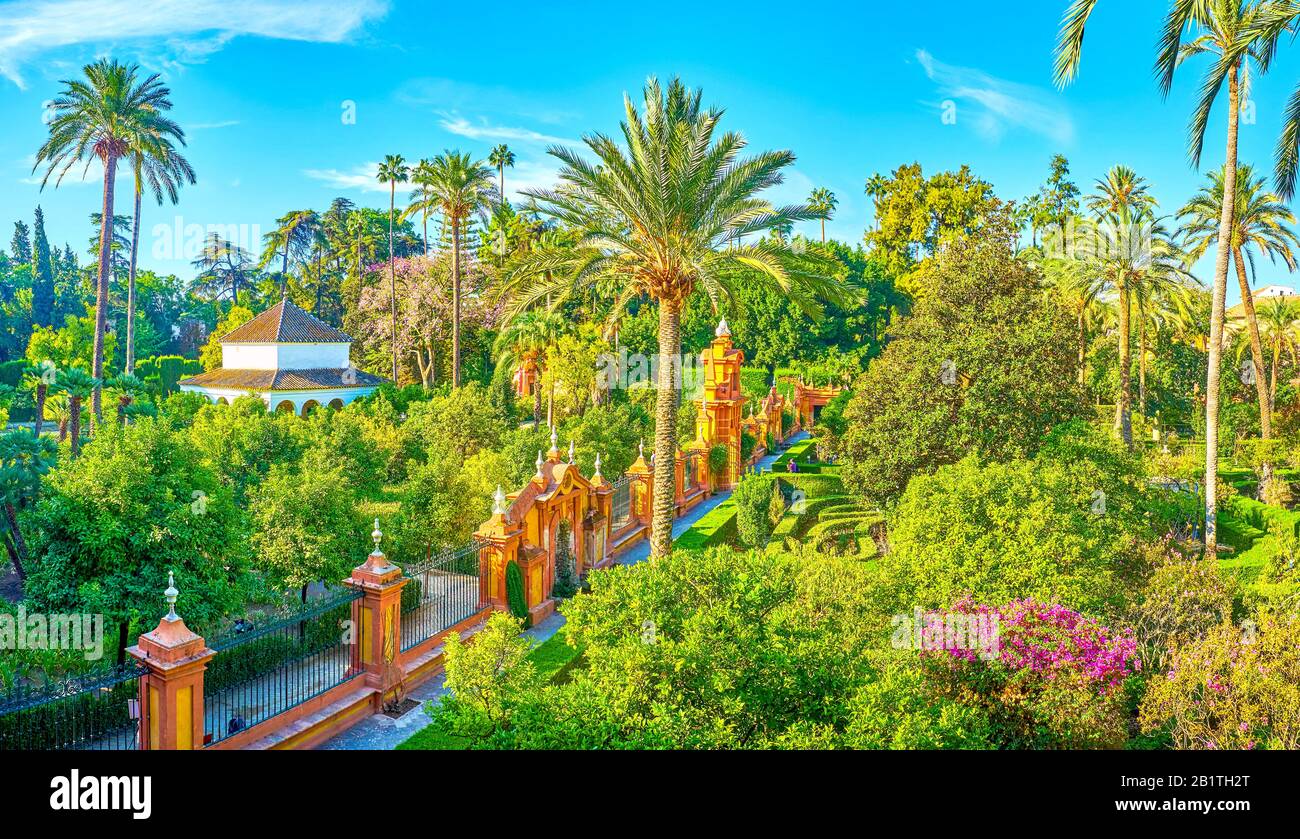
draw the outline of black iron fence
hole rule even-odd
[[[402,650],[406,651],[471,616],[479,609],[479,555],[484,543],[473,541],[461,547],[444,551],[404,570],[409,581],[402,591]]]
[[[139,678],[148,671],[134,662],[40,685],[19,684],[0,697],[0,750],[131,750],[139,748]]]
[[[215,743],[288,710],[354,677],[352,656],[357,628],[351,625],[351,603],[362,595],[360,591],[346,590],[286,613],[282,612],[240,621],[224,634],[206,642],[217,653],[209,663],[205,677],[205,744]]]

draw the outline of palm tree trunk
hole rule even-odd
[[[13,541],[15,552],[12,557],[18,578],[25,581],[26,575],[25,565],[27,561],[27,548],[16,518],[16,511],[12,503],[7,502],[3,505],[6,519]]]
[[[428,212],[426,208],[422,214],[423,235],[424,241],[424,252],[426,257],[430,256],[430,251],[428,235]]]
[[[1087,343],[1086,338],[1085,315],[1086,305],[1080,307],[1077,319],[1078,333],[1078,365],[1079,369],[1078,373],[1080,386],[1084,386],[1086,382]],[[873,334],[875,328],[873,318]]]
[[[1204,483],[1205,491],[1205,551],[1210,557],[1217,556],[1217,480],[1220,371],[1228,262],[1235,209],[1239,115],[1238,63],[1229,74],[1228,120],[1224,172],[1223,199],[1218,236],[1211,313],[1206,394],[1206,458]]]
[[[34,434],[38,439],[42,432],[42,428],[44,420],[43,415],[47,392],[47,385],[38,381],[36,388],[36,403],[34,423]]]
[[[104,174],[98,276],[96,287],[96,307],[92,362],[92,376],[97,380],[92,395],[92,433],[95,423],[102,417],[101,406],[104,346],[106,335],[107,313],[114,211],[115,182],[117,158],[110,154],[104,160]]]
[[[392,379],[394,384],[398,384],[398,359],[395,285],[394,237],[393,229],[395,206],[395,181],[391,181],[390,186],[389,252],[388,256],[390,267],[390,305],[391,323]]]
[[[542,411],[542,391],[540,377],[536,372],[534,375],[534,385],[533,389],[534,401],[533,410],[534,424],[534,428],[539,427]]]
[[[823,218],[820,223],[821,231],[821,242],[825,244],[825,219]]]
[[[1116,430],[1128,447],[1132,446],[1131,405],[1130,386],[1131,382],[1130,313],[1130,292],[1126,281],[1122,281],[1119,288],[1119,348],[1119,390],[1117,402]]]
[[[656,416],[654,450],[653,492],[651,526],[651,558],[664,558],[671,552],[675,493],[676,424],[678,409],[678,379],[677,368],[681,345],[680,328],[681,301],[664,299],[659,301],[658,348],[660,359],[656,399]]]
[[[1272,401],[1266,380],[1264,357],[1257,316],[1240,247],[1233,247],[1232,256],[1238,278],[1244,310],[1249,330],[1252,361],[1255,372],[1255,386],[1260,412],[1261,437],[1266,440],[1272,439],[1271,419]],[[1263,498],[1270,497],[1268,492],[1272,474],[1272,463],[1263,463],[1261,467],[1261,477],[1260,488]]]
[[[136,302],[136,288],[137,260],[140,226],[141,204],[141,186],[138,182],[135,189],[134,203],[133,228],[129,268],[126,331],[125,374],[133,374],[135,357],[134,338],[135,334],[134,321]]]
[[[70,446],[73,456],[79,455],[80,449],[80,429],[81,397],[77,396],[69,397],[69,424],[68,429],[71,440]]]
[[[458,388],[461,382],[460,357],[460,278],[461,269],[460,260],[461,255],[460,246],[460,220],[454,216],[451,221],[452,243],[453,328],[452,333],[452,380],[453,388]]]
[[[1276,391],[1276,387],[1278,376],[1278,368],[1280,361],[1281,346],[1280,339],[1275,339],[1273,348],[1272,361],[1272,367],[1270,373],[1268,388],[1269,397],[1268,402],[1270,413],[1275,403]]]
[[[1145,419],[1145,408],[1147,401],[1146,375],[1147,369],[1146,361],[1147,347],[1146,314],[1141,305],[1139,305],[1139,321],[1138,328],[1139,338],[1138,342],[1139,356],[1138,362],[1139,378],[1139,397],[1138,412]]]

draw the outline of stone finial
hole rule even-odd
[[[729,337],[731,334],[729,326],[726,321],[725,316],[723,316],[715,330],[715,336],[720,338],[723,337]]]
[[[379,527],[379,518],[374,518],[373,528],[371,536],[374,544],[374,550],[372,555],[383,555],[380,547],[383,535]]]
[[[598,478],[602,477],[600,472],[601,464],[601,456],[599,452],[598,452],[595,457],[593,478]]]
[[[535,462],[536,468],[536,472],[535,477],[539,479],[544,478],[543,471],[542,472],[544,460],[542,451],[540,449]]]
[[[175,606],[178,598],[179,592],[175,585],[174,576],[173,572],[169,571],[168,587],[164,592],[164,599],[168,606],[168,613],[164,619],[168,621],[177,621],[180,619],[175,609]]]
[[[568,450],[568,463],[572,465],[575,461],[575,448],[574,441],[571,439],[569,443]]]
[[[558,456],[559,453],[557,437],[557,428],[553,425],[551,426],[550,441],[550,449],[548,453],[553,456]]]
[[[506,512],[506,496],[500,484],[499,483],[493,496],[493,500],[492,515],[504,515]]]
[[[638,444],[638,456],[644,458],[644,442],[643,437]]]

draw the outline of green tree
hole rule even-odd
[[[622,300],[646,295],[658,302],[659,379],[657,384],[652,549],[655,557],[667,556],[671,542],[675,432],[679,396],[682,311],[692,294],[703,291],[712,301],[723,299],[738,280],[770,282],[809,310],[817,311],[815,298],[839,293],[825,277],[772,240],[741,244],[742,236],[766,232],[779,223],[809,220],[816,216],[806,207],[773,208],[757,195],[782,181],[782,173],[795,159],[790,152],[768,152],[742,159],[745,142],[738,134],[714,134],[722,112],[701,107],[701,95],[675,79],[665,89],[653,78],[645,85],[642,111],[628,98],[623,128],[627,150],[603,135],[591,135],[584,141],[599,163],[594,165],[574,150],[558,148],[550,150],[562,163],[558,190],[529,192],[546,213],[583,233],[579,247],[535,250],[521,257],[506,284],[516,312],[528,309],[551,294],[588,288],[602,281],[613,284]]]
[[[516,156],[505,143],[493,147],[488,159],[490,164],[498,169],[499,179],[499,194],[502,202],[507,203],[504,181],[504,171],[506,167],[513,168],[516,161]]]
[[[64,88],[50,104],[49,137],[36,154],[33,170],[45,166],[42,188],[57,170],[56,187],[70,170],[82,162],[97,158],[103,166],[103,179],[99,263],[96,291],[95,333],[91,374],[96,381],[91,407],[96,422],[102,417],[99,383],[104,375],[104,346],[106,333],[116,169],[120,159],[128,156],[139,139],[146,136],[183,143],[183,131],[165,113],[171,109],[170,92],[156,73],[138,82],[139,67],[104,58],[83,68],[85,79],[64,80]]]
[[[914,474],[928,472],[973,453],[987,459],[1005,459],[1035,452],[1048,428],[1080,414],[1082,401],[1075,374],[1074,339],[1070,314],[1053,298],[1042,293],[1043,278],[1029,262],[1012,255],[1018,232],[1005,207],[992,213],[977,235],[952,242],[920,275],[924,283],[912,315],[890,327],[886,348],[854,385],[852,397],[844,412],[847,428],[840,445],[845,483],[878,504],[899,496]]]
[[[0,435],[0,506],[3,510],[10,542],[5,547],[12,545],[11,560],[19,579],[25,579],[28,560],[27,545],[18,522],[18,509],[31,502],[38,494],[42,477],[54,467],[56,460],[56,446],[53,440],[20,430]]]
[[[99,390],[101,382],[78,368],[66,368],[59,371],[54,385],[60,393],[65,394],[68,400],[68,409],[69,421],[68,430],[71,442],[71,452],[74,458],[81,452],[81,416],[86,400]]]
[[[1236,188],[1229,245],[1236,269],[1254,366],[1256,391],[1260,412],[1261,438],[1273,439],[1271,400],[1265,384],[1265,362],[1258,319],[1248,276],[1248,268],[1254,273],[1256,252],[1275,262],[1279,259],[1292,271],[1297,267],[1293,249],[1300,247],[1300,240],[1289,226],[1295,224],[1295,217],[1279,196],[1266,190],[1263,177],[1256,177],[1251,166],[1239,165],[1235,181]],[[1209,174],[1209,181],[1179,212],[1179,219],[1186,219],[1180,232],[1188,241],[1188,259],[1198,259],[1217,241],[1226,178],[1223,170]],[[1265,484],[1271,478],[1271,469],[1266,466]]]
[[[1224,315],[1238,165],[1238,135],[1240,122],[1241,86],[1253,59],[1256,75],[1267,69],[1274,50],[1272,41],[1288,26],[1286,12],[1274,16],[1272,7],[1256,0],[1180,0],[1170,5],[1160,39],[1155,69],[1161,91],[1168,95],[1176,69],[1189,57],[1200,54],[1218,56],[1202,80],[1200,98],[1189,125],[1189,157],[1193,166],[1199,168],[1209,117],[1215,102],[1226,85],[1228,94],[1224,173],[1224,190],[1218,231],[1209,338],[1206,392],[1206,476],[1217,476],[1220,380]],[[1058,86],[1070,83],[1078,73],[1086,24],[1098,0],[1073,0],[1062,20],[1056,49],[1055,76]],[[1213,555],[1217,544],[1215,480],[1205,480],[1206,529],[1205,542],[1207,552]],[[1287,184],[1280,182],[1279,190],[1285,198],[1291,194]],[[1184,36],[1194,32],[1198,34],[1185,44]]]
[[[35,211],[32,258],[32,325],[52,326],[54,321],[54,268],[44,224],[43,210],[38,206]]]

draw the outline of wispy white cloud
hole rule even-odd
[[[303,174],[312,179],[341,190],[388,193],[390,189],[389,185],[379,183],[377,179],[379,162],[369,162],[344,170],[333,168],[303,170]],[[398,191],[404,190],[404,185],[398,184]]]
[[[235,126],[240,124],[240,120],[235,120],[227,120],[205,123],[195,123],[185,126],[187,131],[196,131],[216,129]]]
[[[1053,94],[1044,89],[1003,80],[977,69],[949,65],[939,61],[924,49],[917,49],[915,56],[928,78],[936,84],[939,96],[957,103],[956,118],[958,124],[969,120],[979,135],[992,142],[998,142],[1009,128],[1024,129],[1048,138],[1057,143],[1067,144],[1074,139],[1074,125],[1068,111],[1053,100]]]
[[[71,47],[96,48],[130,46],[147,49],[159,62],[181,64],[199,62],[239,35],[312,42],[337,43],[351,39],[367,22],[380,18],[388,11],[386,0],[159,0],[14,0],[0,3],[0,74],[24,89],[23,67],[45,53]]]
[[[489,86],[443,78],[421,77],[406,81],[396,90],[395,97],[403,105],[430,110],[440,114],[452,114],[468,112],[496,115],[506,115],[529,122],[551,125],[571,124],[579,115],[570,110],[553,106],[544,98],[497,86]]]
[[[543,144],[556,144],[572,146],[578,145],[577,141],[524,128],[494,124],[481,117],[475,122],[459,115],[443,113],[440,123],[442,128],[454,134],[477,140],[510,140]]]

